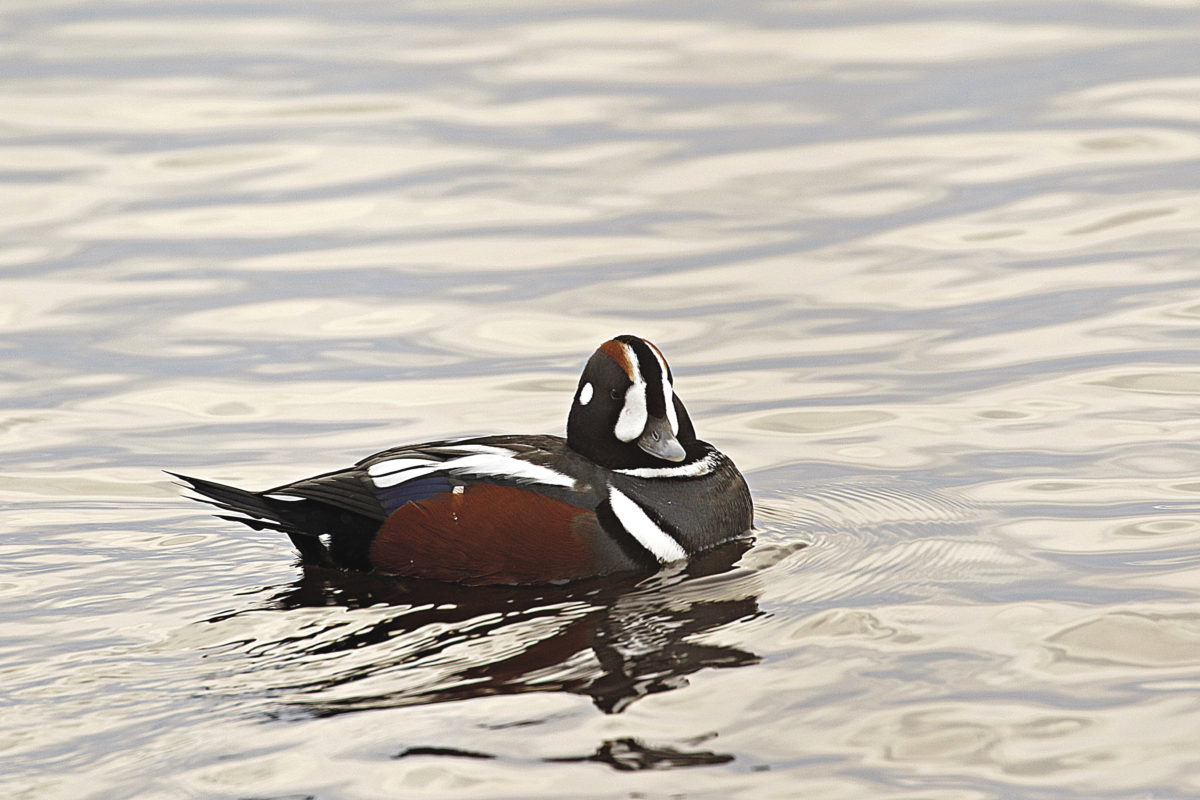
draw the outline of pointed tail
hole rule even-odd
[[[271,529],[286,533],[299,552],[303,562],[329,566],[331,561],[327,548],[317,534],[305,531],[288,519],[290,509],[279,508],[283,503],[279,501],[273,501],[259,493],[163,470],[168,474],[184,482],[187,487],[202,496],[193,499],[208,503],[221,509],[241,514],[246,517],[216,515],[222,519],[239,522],[257,530]]]
[[[268,501],[257,493],[218,483],[163,470],[168,474],[186,483],[188,488],[204,496],[198,499],[226,510],[248,515],[259,520],[264,520],[275,524],[262,526],[284,530],[285,522],[271,506]]]

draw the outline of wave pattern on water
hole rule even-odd
[[[1197,345],[1198,20],[1189,4],[1143,0],[1065,4],[717,4],[440,4],[98,3],[7,2],[0,64],[0,524],[5,531],[0,650],[6,705],[0,744],[13,797],[499,797],[638,796],[1178,800],[1196,796],[1200,503]],[[557,590],[459,590],[299,572],[280,536],[233,530],[182,502],[162,467],[260,488],[340,466],[391,444],[481,433],[561,431],[581,360],[602,340],[627,331],[651,337],[668,355],[697,426],[747,472],[759,509],[756,537],[679,571]]]

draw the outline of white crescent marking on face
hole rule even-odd
[[[667,418],[673,434],[677,435],[679,431],[679,424],[677,415],[674,405],[674,398],[673,389],[668,376],[668,367],[657,347],[647,342],[659,365],[662,376],[662,386]]]
[[[610,485],[609,490],[609,502],[618,520],[628,533],[632,536],[661,563],[667,563],[687,558],[687,553],[677,541],[659,527],[636,502]]]
[[[646,397],[646,384],[641,374],[636,355],[628,345],[619,343],[624,348],[633,373],[631,385],[626,392],[623,406],[614,429],[614,434],[621,442],[629,442],[639,437],[644,430],[648,420]]]
[[[591,401],[593,394],[593,386],[589,381],[581,388],[578,401],[581,406],[586,406]]]

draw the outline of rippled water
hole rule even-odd
[[[665,4],[97,3],[8,1],[0,15],[0,520],[4,545],[0,749],[7,798],[743,797],[902,798],[1188,798],[1200,795],[1200,347],[1200,15],[1192,2]],[[626,331],[649,337],[666,351],[701,434],[735,457],[756,493],[759,535],[657,576],[549,589],[470,589],[299,572],[282,537],[237,529],[182,499],[161,468],[259,487],[338,467],[391,444],[489,432],[560,432],[580,364],[600,341]]]

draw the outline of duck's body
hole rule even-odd
[[[566,438],[545,435],[496,436],[404,446],[376,453],[352,467],[257,493],[178,475],[216,506],[245,515],[229,519],[288,533],[305,563],[467,583],[553,583],[643,568],[676,561],[748,532],[752,525],[752,504],[745,481],[730,459],[696,436],[682,403],[674,396],[669,369],[656,347],[637,337],[623,336],[603,344],[588,363],[575,395]]]

